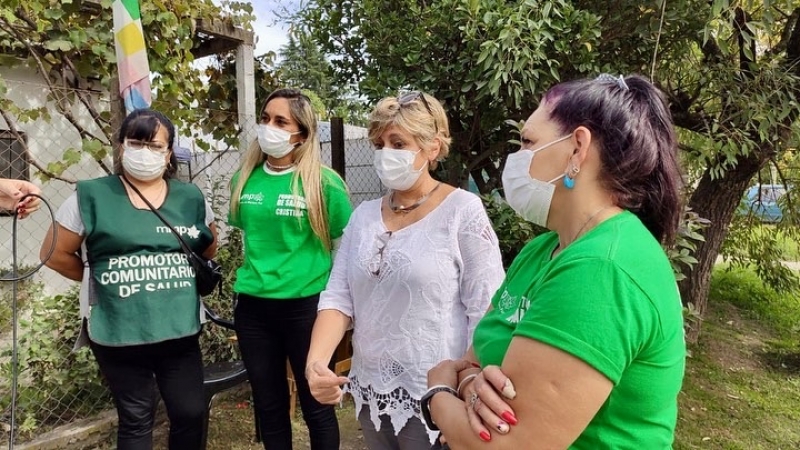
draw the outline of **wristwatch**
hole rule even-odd
[[[458,398],[456,390],[449,386],[443,385],[437,385],[428,389],[428,390],[422,397],[420,401],[420,406],[423,418],[427,426],[431,430],[439,430],[438,426],[432,420],[429,407],[430,402],[434,395],[440,392],[447,392]]]

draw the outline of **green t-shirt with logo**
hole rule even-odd
[[[299,198],[293,195],[291,186],[294,172],[268,173],[261,167],[256,167],[244,186],[240,200],[238,218],[229,213],[228,223],[243,230],[244,250],[244,263],[238,270],[234,290],[251,296],[273,299],[291,299],[305,297],[321,292],[327,283],[332,265],[331,253],[317,237],[310,225],[301,183]],[[352,212],[352,207],[344,181],[330,168],[322,167],[322,191],[331,240],[340,238]],[[238,172],[232,181],[232,186],[236,186]]]
[[[138,209],[133,206],[119,176],[110,176],[97,179],[78,182],[77,191],[79,210],[85,229],[85,242],[91,277],[89,281],[90,313],[88,323],[88,333],[92,341],[106,346],[126,346],[154,343],[189,336],[199,332],[199,299],[196,288],[194,272],[176,237],[150,209]],[[197,186],[170,179],[165,200],[158,210],[181,235],[194,252],[201,253],[213,242],[213,234],[205,222],[206,215],[204,198]]]
[[[558,235],[550,233],[537,237],[524,248],[508,270],[507,278],[492,300],[493,307],[477,326],[474,335],[474,349],[481,365],[501,364],[512,338],[523,337],[539,341],[576,356],[607,377],[614,384],[610,396],[570,449],[669,449],[672,445],[677,416],[677,398],[684,374],[685,348],[681,303],[672,269],[663,249],[634,214],[624,212],[607,220],[588,232],[551,259],[552,252],[558,244]],[[525,381],[513,380],[518,385]]]

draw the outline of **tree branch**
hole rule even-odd
[[[791,24],[791,33],[786,33],[788,36],[786,51],[787,55],[786,59],[787,67],[795,74],[800,74],[800,8],[797,8],[792,14],[799,18]],[[786,25],[789,27],[790,23]]]
[[[747,22],[751,21],[751,16],[740,7],[736,7],[735,11],[734,26],[736,33],[739,50],[739,69],[741,74],[747,78],[752,79],[755,75],[752,71],[751,65],[755,62],[756,52],[756,41],[755,36],[750,36],[749,42],[744,36],[750,32],[747,28]],[[749,57],[745,49],[749,47],[750,53]]]
[[[106,131],[104,124],[107,126],[111,122],[103,119],[90,99],[87,98],[87,94],[80,84],[81,80],[80,75],[71,60],[64,55],[62,55],[62,61],[67,66],[74,76],[77,90],[76,93],[82,104],[86,107],[93,119],[98,125],[103,132],[108,143],[109,143],[113,140]]]
[[[27,161],[43,173],[50,178],[60,180],[74,185],[78,181],[69,179],[59,176],[43,167],[40,163],[33,158],[26,141],[25,140],[22,135],[17,129],[15,124],[11,119],[8,113],[4,109],[0,108],[0,116],[2,116],[6,123],[10,131],[18,142],[22,145],[25,152]]]
[[[771,49],[767,53],[771,55],[777,54],[783,51],[787,50],[792,31],[794,29],[795,25],[800,17],[800,8],[794,9],[791,14],[787,15],[781,11],[777,7],[773,7],[786,17],[786,24],[781,33],[781,37],[778,43]]]
[[[29,40],[19,34],[9,22],[4,18],[0,16],[0,28],[21,43],[27,48],[30,55],[34,60],[44,80],[55,99],[55,104],[58,111],[63,117],[69,121],[78,132],[81,138],[87,138],[97,140],[102,142],[102,140],[84,128],[77,120],[68,108],[63,104],[66,100],[63,96],[59,96],[60,92],[58,87],[54,85],[45,66],[41,56],[34,47]],[[106,173],[111,174],[112,172],[103,161],[94,159]]]

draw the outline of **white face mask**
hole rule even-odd
[[[260,124],[257,129],[258,141],[260,147],[263,153],[274,158],[279,159],[289,154],[299,143],[288,143],[292,135],[300,133],[299,131],[293,133],[265,124]]]
[[[530,176],[530,169],[534,155],[544,149],[572,137],[568,134],[535,150],[523,149],[508,155],[502,176],[502,182],[506,199],[510,206],[524,219],[546,228],[550,208],[555,188],[555,182],[566,175],[562,174],[547,182],[535,179]]]
[[[167,164],[165,154],[154,152],[146,148],[137,150],[133,149],[128,146],[123,146],[122,165],[126,173],[135,178],[142,181],[152,181],[162,176],[166,168]]]
[[[403,191],[409,189],[419,178],[427,166],[427,162],[421,169],[414,169],[414,163],[417,152],[406,150],[384,148],[374,151],[374,166],[381,181],[388,188],[394,190]]]

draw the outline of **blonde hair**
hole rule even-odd
[[[398,99],[406,96],[392,97],[386,97],[379,102],[371,113],[368,131],[368,138],[375,144],[388,127],[393,125],[412,135],[416,143],[421,147],[425,147],[429,145],[438,137],[440,144],[440,149],[436,160],[429,165],[429,170],[436,169],[438,161],[442,161],[448,156],[450,145],[452,141],[447,116],[441,103],[434,97],[421,92],[415,97],[413,91],[410,95],[414,99],[401,103]]]
[[[284,98],[288,100],[292,117],[299,125],[301,133],[305,140],[293,150],[296,169],[292,177],[291,187],[293,195],[300,196],[300,185],[302,184],[310,226],[327,251],[331,249],[331,241],[328,223],[327,209],[322,191],[322,175],[321,150],[316,115],[307,96],[295,89],[279,89],[272,92],[267,99],[261,111],[275,98]],[[253,170],[264,164],[266,157],[256,139],[249,147],[243,159],[236,184],[232,191],[231,204],[231,215],[238,218],[241,195],[244,187]],[[294,206],[299,210],[299,205]]]

